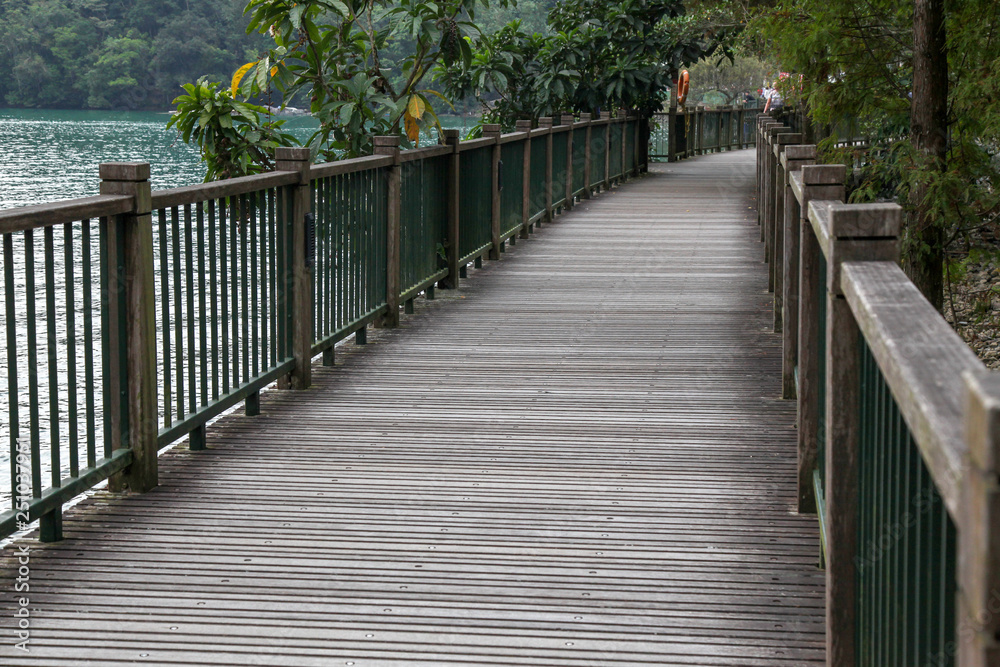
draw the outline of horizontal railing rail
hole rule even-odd
[[[542,118],[535,129],[529,121],[506,135],[488,124],[481,139],[460,142],[457,131],[447,130],[445,143],[401,152],[396,138],[376,137],[375,155],[325,164],[310,164],[308,149],[279,148],[274,172],[152,192],[147,163],[112,163],[101,165],[101,196],[1,211],[5,354],[6,432],[0,434],[9,441],[10,510],[0,514],[0,538],[40,520],[42,540],[60,540],[62,504],[106,479],[114,490],[144,491],[158,485],[156,451],[187,436],[190,449],[204,448],[207,423],[242,402],[248,415],[260,412],[259,392],[272,382],[283,388],[308,388],[313,356],[332,366],[335,343],[353,334],[363,344],[367,325],[396,326],[400,307],[411,313],[419,293],[430,299],[438,287],[457,288],[469,262],[478,266],[575,203],[645,168],[644,121],[619,111],[615,118]]]
[[[815,165],[816,149],[778,121],[762,117],[758,122],[758,209],[775,298],[774,325],[783,337],[783,396],[797,399],[799,438],[799,512],[818,512],[827,574],[827,664],[846,665],[926,664],[972,666],[992,664],[1000,648],[1000,620],[992,609],[1000,578],[1000,383],[898,267],[901,209],[894,204],[844,205],[844,165]]]

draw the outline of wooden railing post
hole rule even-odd
[[[387,222],[386,237],[387,241],[386,286],[386,298],[387,308],[386,313],[375,322],[375,326],[382,328],[393,328],[399,326],[400,266],[400,214],[401,180],[399,136],[375,136],[374,141],[374,154],[394,157],[394,164],[387,169]]]
[[[531,174],[531,138],[530,134],[532,127],[532,120],[516,120],[516,131],[524,133],[523,165],[522,170],[522,227],[520,231],[520,238],[525,239],[529,238],[530,228],[529,220],[531,215],[530,198]]]
[[[492,260],[498,260],[502,250],[500,236],[501,195],[499,188],[501,152],[501,147],[499,140],[501,133],[501,126],[497,124],[483,124],[482,138],[493,139],[492,161],[491,202],[491,246],[488,257]]]
[[[780,324],[783,335],[782,398],[793,399],[796,395],[794,372],[796,360],[798,331],[799,261],[801,207],[792,186],[792,176],[800,171],[802,167],[814,164],[816,157],[816,147],[812,145],[790,145],[785,148],[783,159],[784,174],[783,201],[783,219],[779,223],[782,229],[781,278],[781,289],[775,292],[775,330]]]
[[[460,238],[459,210],[460,170],[460,155],[459,151],[460,133],[459,129],[445,129],[444,133],[445,143],[452,147],[453,151],[449,156],[446,193],[447,200],[446,251],[446,258],[448,275],[439,282],[439,287],[446,289],[458,289],[460,281],[460,267],[458,266],[460,254],[459,246]]]
[[[958,626],[956,635],[960,641],[957,667],[994,667],[1000,663],[1000,374],[965,374],[967,391],[966,414],[966,438],[968,447],[964,485],[963,520],[959,526],[958,564]]]
[[[841,267],[844,262],[867,261],[898,261],[902,209],[897,204],[866,204],[850,205],[839,202],[812,201],[809,206],[810,222],[821,224],[817,221],[826,216],[829,242],[827,279],[826,378],[825,498],[827,543],[826,585],[827,659],[829,665],[854,665],[856,656],[855,636],[857,527],[858,521],[858,448],[860,376],[860,334],[856,320],[840,286]]]
[[[642,113],[637,120],[637,138],[641,140],[641,144],[637,149],[639,158],[638,163],[642,173],[648,173],[650,145],[650,116]]]
[[[817,465],[820,416],[820,359],[819,337],[826,334],[820,331],[821,306],[817,299],[827,275],[821,273],[822,251],[808,218],[809,202],[815,200],[844,200],[845,165],[816,165],[801,167],[803,188],[800,211],[799,236],[799,276],[797,365],[798,369],[797,408],[798,440],[798,504],[800,513],[816,513],[817,507],[813,478]]]
[[[99,190],[101,195],[129,195],[133,197],[133,210],[108,222],[112,227],[108,231],[109,305],[111,309],[108,320],[112,330],[107,339],[110,344],[111,377],[105,379],[111,389],[107,397],[113,402],[105,408],[115,425],[113,449],[131,447],[134,462],[126,469],[110,478],[110,489],[144,492],[158,486],[158,390],[156,360],[155,296],[150,168],[148,163],[103,163],[99,168],[101,181]],[[57,510],[42,517],[39,534],[43,541],[61,540],[61,511]]]
[[[310,211],[310,153],[308,148],[278,147],[275,156],[275,168],[279,171],[292,171],[300,173],[299,182],[288,187],[291,204],[291,267],[292,293],[291,316],[291,346],[295,365],[288,379],[288,383],[280,386],[289,386],[293,389],[306,389],[311,385],[313,283],[312,278],[312,267],[307,264],[307,233],[306,216]]]
[[[782,267],[783,251],[785,187],[787,183],[783,161],[785,146],[802,142],[802,134],[785,133],[776,136],[773,148],[773,173],[772,200],[769,207],[771,214],[768,243],[771,249],[769,261],[769,288],[774,294],[773,326],[776,333],[781,331],[781,313],[783,265]]]
[[[592,195],[590,191],[590,178],[593,173],[590,167],[590,163],[593,158],[593,153],[590,148],[590,142],[593,137],[594,133],[593,123],[591,121],[590,114],[586,114],[587,126],[587,132],[583,144],[583,199],[590,199]],[[584,115],[580,114],[580,120],[584,120]]]
[[[552,200],[553,202],[552,183],[552,136],[551,129],[553,125],[553,117],[543,117],[538,119],[538,127],[547,130],[545,143],[546,149],[545,192],[545,216],[543,216],[546,222],[551,222],[553,218]]]

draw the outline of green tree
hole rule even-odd
[[[802,75],[801,98],[815,124],[835,128],[842,119],[855,117],[872,141],[871,148],[851,156],[827,152],[828,158],[862,163],[862,177],[852,191],[852,200],[895,199],[906,211],[904,235],[904,269],[934,305],[942,306],[942,257],[951,242],[995,217],[999,207],[997,157],[1000,140],[1000,97],[995,96],[1000,62],[1000,7],[994,1],[974,0],[940,6],[942,14],[922,28],[913,0],[867,0],[861,3],[845,0],[787,0],[766,11],[751,24],[761,37],[760,46],[776,57],[783,70]],[[915,17],[921,32],[920,54],[915,54]],[[931,79],[914,74],[915,58]]]
[[[124,108],[131,109],[136,107],[136,97],[145,95],[140,88],[140,80],[146,72],[146,64],[150,61],[151,47],[147,41],[130,32],[128,36],[106,39],[93,66],[85,77],[89,94],[87,105],[94,108]]]

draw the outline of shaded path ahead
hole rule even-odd
[[[823,585],[815,518],[795,516],[794,402],[780,400],[780,338],[769,332],[771,299],[751,200],[753,150],[654,166],[651,175],[579,206],[470,277],[459,291],[419,305],[399,330],[378,332],[366,348],[338,348],[337,367],[317,369],[309,392],[267,392],[260,417],[229,416],[209,430],[208,452],[171,451],[161,458],[161,488],[140,497],[97,496],[66,515],[64,543],[31,546],[31,654],[14,652],[12,560],[2,570],[1,664],[443,665],[798,665],[823,662]]]

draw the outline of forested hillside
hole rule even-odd
[[[228,82],[233,72],[245,62],[256,60],[272,41],[263,35],[246,35],[245,0],[0,0],[0,72],[0,106],[55,108],[134,109],[167,109],[181,91],[180,85],[206,75],[213,80]],[[525,0],[515,9],[498,9],[478,18],[485,29],[495,28],[512,18],[523,17],[526,29],[542,29],[551,0]]]

